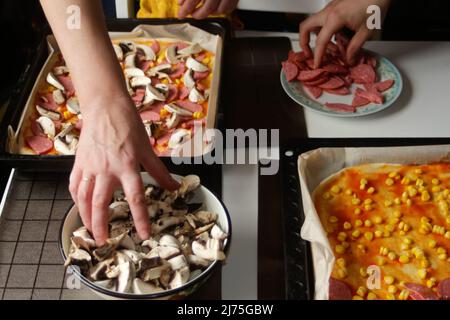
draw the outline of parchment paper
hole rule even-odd
[[[196,43],[208,51],[213,52],[215,56],[213,68],[213,76],[208,104],[208,110],[205,129],[214,128],[217,109],[218,92],[220,83],[221,67],[220,63],[221,59],[223,44],[223,40],[220,36],[211,34],[203,30],[186,23],[181,24],[159,25],[139,25],[130,32],[109,32],[111,40],[129,40],[147,38],[155,39],[161,41],[182,41]],[[47,73],[52,70],[52,68],[57,59],[57,55],[60,51],[55,38],[53,35],[49,35],[47,39],[49,55],[37,78],[23,111],[17,128],[13,134],[11,134],[8,143],[10,153],[15,153],[26,154],[23,148],[25,145],[21,131],[26,125],[25,121],[27,121],[35,108],[34,103],[37,92],[45,82]],[[207,148],[203,148],[203,154],[209,151],[214,147],[208,144]],[[12,137],[14,139],[12,144],[11,142]]]
[[[423,164],[441,162],[450,162],[450,145],[434,146],[394,147],[370,148],[322,148],[305,153],[299,156],[298,165],[305,221],[301,229],[302,238],[311,242],[315,281],[315,300],[328,300],[328,281],[334,265],[335,259],[327,237],[313,203],[312,194],[323,180],[345,168],[367,163],[412,164]]]

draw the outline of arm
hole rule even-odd
[[[368,6],[373,5],[378,5],[381,9],[383,15],[385,15],[390,5],[390,0],[335,0],[330,3],[321,11],[302,22],[300,26],[300,45],[303,51],[311,56],[312,52],[309,46],[310,36],[310,32],[318,31],[314,56],[315,67],[318,68],[320,65],[327,46],[333,35],[341,29],[346,27],[354,31],[355,33],[347,48],[347,61],[351,63],[355,55],[363,45],[372,35],[375,30],[369,30],[366,25],[367,13]]]
[[[232,12],[236,7],[238,3],[238,0],[205,0],[201,7],[197,7],[201,0],[177,0],[180,7],[179,14],[179,18],[184,18],[191,14],[193,18],[198,19],[203,19],[207,17],[212,14],[228,14]]]
[[[122,185],[129,203],[139,236],[143,239],[149,238],[148,214],[145,204],[143,186],[139,173],[141,164],[164,188],[175,189],[178,185],[170,176],[167,170],[151,149],[143,124],[127,92],[121,69],[108,36],[100,0],[40,0],[71,73],[77,92],[83,117],[83,128],[78,147],[75,161],[70,178],[70,191],[73,199],[78,206],[83,223],[93,234],[99,245],[103,244],[108,235],[108,206],[114,190],[117,186]],[[69,5],[79,5],[81,12],[81,28],[72,30],[67,28],[66,23],[68,16],[66,10]]]

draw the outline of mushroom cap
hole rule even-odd
[[[209,70],[209,68],[200,62],[195,59],[194,59],[191,57],[189,57],[186,61],[186,66],[190,69],[196,72],[205,72]]]

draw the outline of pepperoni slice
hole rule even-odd
[[[173,102],[174,101],[178,99],[179,94],[179,90],[177,86],[172,84],[170,86],[169,84],[169,89],[167,99],[166,98],[167,103]]]
[[[53,148],[53,142],[49,138],[40,136],[32,136],[27,138],[26,137],[26,142],[31,149],[38,155],[45,154],[52,150]]]
[[[345,85],[345,82],[341,79],[338,77],[332,77],[326,82],[318,86],[320,87],[320,88],[328,90],[332,89],[336,89],[341,87]]]
[[[65,94],[67,98],[72,97],[75,93],[75,89],[72,81],[69,75],[61,75],[57,76],[58,81],[63,85],[65,89]]]
[[[160,114],[154,111],[150,110],[148,110],[140,112],[140,116],[143,122],[144,121],[151,121],[151,122],[155,121],[159,121],[160,119]]]
[[[348,69],[341,65],[332,63],[324,66],[321,68],[328,72],[334,74],[344,74],[348,73]]]
[[[156,40],[155,39],[151,45],[151,48],[155,54],[158,54],[160,50],[160,45],[158,41]]]
[[[383,102],[383,98],[382,94],[377,91],[376,89],[372,88],[370,90],[366,91],[358,88],[356,91],[356,95],[357,95],[370,101],[376,104],[382,104]]]
[[[450,278],[448,278],[441,281],[438,286],[438,294],[441,299],[446,300],[450,300]]]
[[[304,87],[307,93],[311,96],[316,99],[320,97],[322,95],[323,91],[321,88],[313,86],[310,86],[304,85]]]
[[[201,80],[205,79],[209,76],[210,72],[209,69],[208,71],[202,72],[194,72],[193,75],[194,80]]]
[[[316,80],[311,81],[307,81],[301,82],[305,85],[310,86],[317,86],[322,84],[328,81],[330,79],[326,76],[322,76],[324,77],[321,77]]]
[[[352,106],[354,106],[356,108],[368,105],[370,102],[370,101],[364,98],[357,95],[355,95],[352,102]]]
[[[42,128],[37,121],[32,121],[31,125],[31,129],[34,135],[37,136],[46,137],[46,136]]]
[[[173,79],[177,79],[181,77],[186,71],[186,67],[184,62],[179,62],[181,63],[176,64],[169,75],[170,78]]]
[[[375,83],[371,85],[365,85],[366,89],[375,88],[377,91],[382,92],[389,90],[394,84],[394,80],[390,79],[384,81]]]
[[[303,81],[312,81],[317,79],[322,75],[324,74],[325,70],[321,69],[317,69],[315,70],[305,71],[301,71],[298,76],[298,80]]]
[[[355,83],[362,84],[367,84],[374,83],[376,80],[376,74],[372,66],[371,66],[367,64],[360,64],[350,69],[350,73]]]
[[[48,110],[53,111],[57,111],[58,107],[58,106],[54,100],[53,95],[52,93],[48,92],[47,92],[40,98],[37,104],[42,107]]]
[[[181,100],[185,100],[188,97],[190,93],[189,89],[183,86],[180,91],[179,96],[179,97]]]
[[[336,111],[351,113],[354,113],[356,110],[356,108],[352,106],[347,104],[337,103],[327,103],[329,102],[325,103],[325,106],[330,109]]]
[[[285,75],[288,82],[290,82],[297,78],[297,76],[299,72],[298,67],[293,63],[289,61],[286,61],[282,62],[282,67]]]
[[[407,283],[406,282],[405,286],[410,292],[410,297],[415,300],[438,300],[438,298],[437,294],[427,287],[419,284]]]
[[[161,81],[158,77],[154,76],[156,77],[151,77],[151,82],[152,86],[156,86],[157,84],[161,83]]]
[[[340,95],[348,95],[352,92],[346,87],[345,86],[335,89],[325,89],[326,92],[331,94]]]
[[[199,112],[203,111],[203,107],[200,105],[187,100],[183,100],[185,101],[178,101],[177,104],[178,106],[187,110],[193,113],[195,112]]]
[[[351,300],[352,298],[352,293],[351,288],[344,282],[330,277],[329,282],[329,300]]]

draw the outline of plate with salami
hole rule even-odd
[[[330,43],[320,68],[314,69],[313,59],[309,58],[302,52],[290,52],[287,60],[282,62],[281,83],[286,93],[296,102],[306,108],[325,115],[339,117],[356,117],[368,115],[384,110],[392,106],[401,94],[403,83],[401,74],[397,67],[386,58],[368,50],[362,51],[355,65],[349,66],[342,57],[345,44]]]

